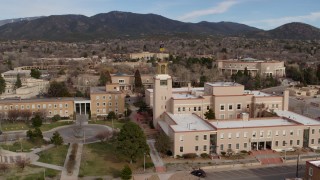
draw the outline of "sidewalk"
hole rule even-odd
[[[68,174],[66,166],[67,166],[67,161],[68,163],[70,152],[71,154],[72,146],[74,144],[70,144],[67,155],[65,161],[64,166],[62,170],[61,176],[61,180],[74,180],[78,179],[78,177],[80,166],[82,154],[83,146],[84,145],[80,143],[79,142],[76,156],[75,160],[76,158],[75,168],[74,166],[73,173],[70,175]]]
[[[62,168],[64,167],[55,165],[39,162],[38,161],[36,162],[32,162],[31,164],[38,166],[44,167],[47,168],[56,170],[60,171],[64,169]]]
[[[150,139],[148,140],[147,141],[148,146],[149,144],[150,150],[150,155],[155,167],[157,173],[158,172],[165,172],[166,170],[166,169],[162,160],[160,156],[159,155],[159,154],[155,148],[154,144],[155,142],[155,140],[154,139]]]

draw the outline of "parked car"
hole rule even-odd
[[[191,173],[192,175],[203,178],[207,176],[206,175],[205,171],[199,168],[198,170],[193,170]]]

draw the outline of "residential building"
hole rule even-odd
[[[236,59],[224,60],[218,60],[214,63],[222,74],[227,74],[231,75],[236,73],[239,71],[243,71],[243,73],[246,67],[247,69],[252,76],[256,76],[258,74],[261,76],[265,76],[270,75],[274,77],[285,77],[285,69],[284,62],[282,61],[278,61],[274,60],[270,61],[257,60],[252,58],[244,58],[246,59],[234,60]]]
[[[306,167],[304,179],[307,180],[319,180],[320,176],[320,160],[315,160],[311,161],[306,161]]]

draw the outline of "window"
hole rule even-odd
[[[203,151],[207,151],[207,146],[205,144],[203,147]]]
[[[66,108],[68,108],[68,104],[66,102],[65,107]]]
[[[224,111],[225,109],[225,105],[220,105],[220,111]]]
[[[64,106],[61,104],[59,104],[59,107],[62,108]]]
[[[50,105],[49,103],[48,108],[51,109],[52,107],[51,103]]]
[[[197,111],[197,109],[198,108],[194,107],[194,111]]]
[[[123,79],[119,79],[118,82],[120,84],[124,84],[125,82],[125,80]]]
[[[113,103],[109,102],[109,106],[112,106],[112,104]]]
[[[106,103],[103,103],[103,107],[107,106],[106,105]]]
[[[244,148],[247,148],[247,143],[244,143]]]
[[[239,149],[239,143],[236,144],[236,149]]]
[[[313,176],[313,168],[311,167],[309,167],[309,176]]]
[[[318,144],[320,144],[320,137],[318,140]]]
[[[232,148],[231,144],[228,144],[228,149],[232,149]]]
[[[43,104],[43,109],[46,109],[46,104]]]
[[[183,135],[180,135],[180,141],[183,141]]]
[[[199,150],[198,146],[195,146],[195,151],[198,151]]]
[[[113,99],[112,98],[111,94],[110,96],[109,94],[109,100]]]
[[[294,145],[293,144],[293,140],[290,140],[290,146]]]
[[[38,104],[37,107],[37,109],[40,109],[41,107],[42,106]]]
[[[24,105],[21,105],[21,109],[23,110],[24,109]]]
[[[206,140],[207,140],[207,135],[204,135],[203,139]]]
[[[228,138],[231,139],[232,135],[232,133],[228,133]]]
[[[312,129],[312,134],[316,133],[315,132],[315,129]]]
[[[30,106],[28,105],[25,107],[28,109],[30,109]]]
[[[183,146],[180,146],[180,152],[183,152]]]
[[[209,106],[207,106],[207,110],[209,110]],[[320,133],[320,128],[319,131]]]
[[[106,96],[103,96],[103,99],[106,100]]]
[[[314,144],[314,139],[311,139],[311,144]]]
[[[297,145],[300,145],[300,140],[297,140]]]
[[[290,130],[290,135],[293,135],[293,130]]]
[[[233,114],[229,114],[229,119],[232,119],[233,118]]]
[[[224,139],[224,134],[222,132],[220,135],[220,139]]]
[[[220,119],[224,119],[225,115],[224,114],[220,114]]]
[[[272,131],[270,129],[268,132],[268,135],[266,136],[271,137],[272,135]]]
[[[260,131],[260,137],[263,137],[264,135],[264,131]]]
[[[247,103],[247,109],[251,108],[250,107],[249,103],[248,105]]]
[[[275,141],[275,146],[278,147],[279,143],[278,145],[278,141]]]
[[[287,143],[285,142],[287,141],[283,141],[282,146],[286,146]]]
[[[98,107],[100,105],[98,101],[97,104]]]
[[[185,107],[183,107],[182,110],[185,111]]]
[[[68,115],[68,110],[65,110],[65,114]]]
[[[220,150],[223,151],[224,149],[224,147],[222,143],[220,146]]]
[[[252,135],[253,138],[257,137],[256,136],[256,132],[253,132]]]
[[[197,141],[199,140],[199,136],[197,134],[195,137],[196,142]]]
[[[57,104],[54,104],[54,108],[57,108]]]
[[[283,136],[286,136],[286,130],[283,130]]]
[[[178,112],[182,111],[181,110],[180,106],[179,108],[178,106]]]
[[[231,111],[233,110],[233,105],[232,104],[228,104],[228,110]]]
[[[240,134],[238,131],[236,134],[236,138],[239,138]]]
[[[16,105],[15,107],[16,111],[18,109],[18,105]]]
[[[201,107],[198,107],[198,111],[201,111]]]
[[[160,86],[167,86],[167,80],[160,80]]]
[[[33,103],[32,108],[33,109],[35,109],[35,105]],[[12,109],[12,108],[11,107],[11,109]]]
[[[237,110],[241,110],[241,104],[239,102],[237,105]]]
[[[249,133],[245,132],[244,133],[244,138],[247,138],[247,134]]]
[[[277,137],[279,135],[279,131],[276,131],[275,134]]]

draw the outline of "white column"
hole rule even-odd
[[[86,109],[86,104],[88,103],[84,103],[85,105],[85,116],[87,114]]]
[[[81,103],[79,103],[80,111],[80,116],[82,114],[81,109]]]

